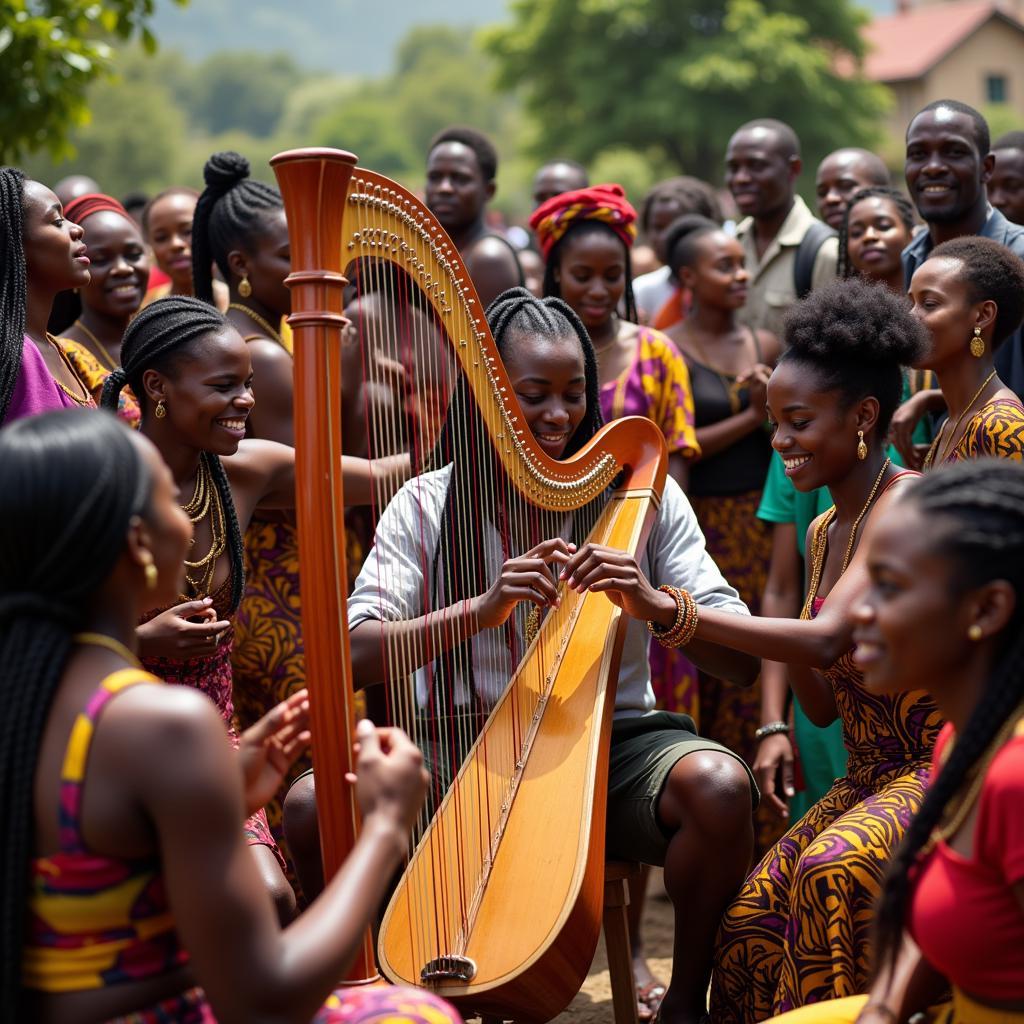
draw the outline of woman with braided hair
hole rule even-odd
[[[104,388],[102,404],[112,410],[125,383],[138,395],[142,411],[141,430],[156,446],[171,470],[195,529],[194,545],[185,564],[186,589],[177,605],[152,612],[139,631],[140,652],[146,666],[166,680],[199,688],[215,701],[234,738],[231,664],[232,622],[244,590],[243,534],[257,510],[295,508],[294,448],[269,441],[245,439],[246,421],[254,404],[252,367],[248,347],[238,333],[214,307],[196,298],[165,297],[144,308],[126,330],[121,353],[123,368],[112,372]],[[248,821],[249,835],[265,877],[285,916],[293,909],[293,895],[280,871],[277,850],[262,810]],[[370,500],[370,463],[351,459],[342,467],[353,502]],[[407,457],[375,462],[376,472],[403,474],[409,462]]]
[[[981,459],[941,468],[908,488],[880,522],[868,549],[869,587],[856,610],[855,658],[872,693],[895,693],[926,686],[947,720],[935,746],[931,779],[925,798],[891,863],[876,915],[876,976],[865,996],[815,1006],[781,1019],[807,1023],[903,1024],[953,989],[953,1006],[940,1019],[955,1024],[1012,1024],[1024,1018],[1024,712],[1024,468],[1006,460]]]
[[[619,184],[603,184],[560,194],[543,203],[530,218],[545,260],[544,295],[563,299],[583,322],[592,341],[597,358],[602,413],[606,422],[629,415],[647,416],[662,429],[669,452],[668,473],[685,489],[689,462],[701,453],[696,436],[691,382],[687,364],[671,339],[659,331],[639,324],[632,288],[632,247],[636,234],[636,213]],[[653,689],[660,709],[698,716],[697,671],[680,653],[657,645],[650,651]],[[631,941],[638,992],[638,1012],[642,1021],[653,1019],[667,987],[648,970],[640,929],[647,873],[631,886],[630,913]]]
[[[530,608],[549,609],[558,597],[550,566],[564,563],[588,531],[585,524],[604,507],[605,495],[569,516],[537,510],[519,530],[510,522],[507,531],[520,555],[506,559],[501,530],[503,471],[488,446],[444,443],[440,468],[409,480],[386,508],[348,605],[353,677],[365,686],[389,677],[389,639],[399,637],[416,667],[414,679],[422,748],[435,774],[434,801],[443,794],[448,768],[429,741],[434,730],[453,720],[479,726],[508,683],[530,631]],[[643,621],[654,592],[647,577],[687,579],[699,603],[745,618],[746,609],[707,555],[695,519],[679,486],[669,477],[646,548],[633,578],[638,596],[622,600],[629,621],[621,659],[611,743],[607,829],[607,856],[665,865],[666,886],[675,908],[674,974],[661,1009],[665,1022],[695,1024],[705,1015],[711,944],[722,909],[740,883],[751,855],[753,791],[749,771],[733,753],[697,735],[690,717],[655,711],[647,660],[648,632]],[[537,299],[523,288],[501,294],[486,312],[490,328],[535,443],[554,459],[577,452],[601,425],[596,358],[586,330],[571,308],[556,298]],[[690,654],[711,671],[745,685],[756,675],[756,661],[712,645],[695,644]],[[285,807],[290,837],[292,808],[311,816],[311,777],[295,783]],[[449,416],[468,422],[481,413],[458,400]],[[470,571],[454,571],[467,547],[482,553]],[[436,629],[439,620],[459,624],[458,629]]]
[[[302,692],[244,735],[241,756],[231,754],[216,710],[201,694],[166,685],[142,668],[136,655],[136,621],[149,602],[169,603],[180,590],[192,529],[177,503],[173,477],[152,443],[110,417],[83,411],[64,411],[20,420],[0,432],[0,647],[4,712],[0,726],[0,802],[4,823],[0,912],[0,1017],[6,1021],[141,1024],[271,1021],[292,1024],[354,1024],[395,1015],[422,1024],[459,1024],[449,1006],[425,992],[382,988],[333,992],[407,846],[409,826],[422,802],[425,781],[420,754],[403,734],[360,723],[356,787],[364,818],[363,832],[349,860],[301,921],[283,931],[242,842],[238,822],[279,784],[290,762],[308,741],[308,704]]]
[[[3,166],[0,170],[0,424],[48,410],[94,404],[90,393],[47,328],[53,302],[60,292],[88,284],[90,276],[82,228],[64,217],[60,202],[48,187],[28,179],[17,169]]]
[[[217,266],[228,285],[227,319],[246,341],[260,398],[246,421],[246,437],[294,445],[292,412],[293,368],[290,333],[283,334],[283,320],[291,311],[290,292],[284,282],[290,271],[289,234],[283,206],[278,189],[249,179],[249,162],[235,152],[213,153],[203,169],[206,186],[196,205],[192,233],[193,272],[196,297],[214,303],[212,266]],[[241,727],[253,724],[275,704],[305,686],[297,532],[293,514],[286,510],[257,509],[245,534],[246,589],[235,616],[232,665],[235,714]],[[281,843],[281,805],[277,796],[265,809],[275,839]],[[293,766],[296,776],[312,764],[308,752]]]

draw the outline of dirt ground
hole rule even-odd
[[[672,909],[662,886],[660,871],[654,871],[651,878],[643,921],[643,934],[650,968],[653,974],[667,984],[671,970],[671,951],[673,932]],[[553,1020],[558,1024],[611,1024],[613,1017],[611,988],[603,937],[599,942],[594,962],[583,988],[566,1010]]]

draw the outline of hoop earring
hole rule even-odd
[[[155,418],[162,419],[166,417],[167,413],[165,402],[162,398],[158,402],[155,408],[154,412]]]
[[[868,454],[868,450],[864,438],[864,434],[863,430],[858,430],[857,458],[862,461],[866,460]]]
[[[238,292],[241,297],[248,298],[252,293],[251,285],[248,279],[247,274],[243,274],[242,279],[238,286]]]
[[[973,337],[970,342],[970,353],[976,358],[980,358],[984,355],[986,348],[984,340],[981,336],[981,332],[979,327],[975,325]]]

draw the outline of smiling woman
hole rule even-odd
[[[807,539],[807,562],[811,572],[810,595],[801,620],[752,617],[741,622],[701,608],[694,636],[790,665],[790,677],[807,715],[820,726],[842,717],[848,756],[848,772],[762,859],[724,915],[719,933],[712,993],[712,1019],[725,1023],[755,1020],[814,1001],[861,991],[868,980],[867,925],[887,861],[922,796],[930,749],[939,725],[933,704],[919,693],[892,698],[869,694],[850,659],[852,607],[865,582],[864,544],[880,515],[904,485],[904,476],[886,458],[885,436],[901,392],[901,367],[919,357],[926,344],[923,330],[901,299],[882,286],[850,279],[815,292],[792,311],[786,325],[787,349],[767,386],[767,405],[774,427],[773,445],[785,462],[786,474],[800,491],[827,486],[836,505],[814,522]]]
[[[295,497],[294,448],[270,441],[245,439],[246,423],[254,404],[252,363],[248,345],[217,309],[201,300],[181,296],[163,298],[144,308],[127,328],[122,348],[123,368],[112,372],[104,388],[102,405],[114,409],[120,391],[128,384],[139,398],[142,412],[141,432],[154,443],[172,474],[194,528],[194,542],[185,566],[186,589],[175,606],[151,609],[138,632],[140,654],[148,668],[168,681],[201,689],[215,702],[234,740],[231,653],[233,642],[232,621],[244,589],[242,536],[256,511],[294,509]],[[294,910],[294,896],[281,871],[265,815],[262,810],[248,820],[248,834],[264,878],[285,920]],[[369,464],[362,460],[343,461],[346,491],[354,502],[369,501]],[[402,477],[407,470],[408,458],[376,461],[374,473]]]
[[[142,304],[149,276],[150,262],[141,233],[120,202],[112,197],[100,194],[89,194],[77,198],[67,205],[66,215],[81,225],[90,261],[90,283],[77,291],[79,311],[77,317],[59,340],[79,375],[97,400],[100,396],[106,377],[119,366],[122,337],[128,324]],[[138,402],[129,390],[121,394],[118,415],[132,426],[138,426],[140,418]]]

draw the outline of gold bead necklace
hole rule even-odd
[[[927,470],[936,462],[940,463],[949,456],[955,445],[958,430],[964,418],[974,405],[998,372],[994,368],[976,392],[968,404],[958,417],[953,427],[950,437],[953,442],[940,458],[936,458],[940,441],[944,433],[948,420],[940,428],[930,446],[923,464],[923,469]]]
[[[211,546],[206,555],[196,561],[184,560],[186,582],[196,596],[209,596],[212,591],[212,586],[218,560],[226,548],[226,522],[223,506],[209,467],[207,453],[201,453],[195,493],[192,500],[184,508],[194,528],[205,518],[209,517],[211,536]]]
[[[263,329],[267,336],[275,341],[284,348],[283,340],[279,332],[272,327],[270,323],[252,309],[240,303],[230,303],[227,308],[230,310],[234,310],[242,313]]]
[[[816,597],[823,569],[827,547],[827,530],[837,514],[834,504],[822,517],[812,536],[812,573],[806,600],[800,616],[801,619],[808,619]],[[878,491],[885,473],[891,462],[891,458],[886,458],[876,478],[865,503],[854,521],[842,563],[840,576],[847,570],[854,549],[858,528],[869,509]]]

